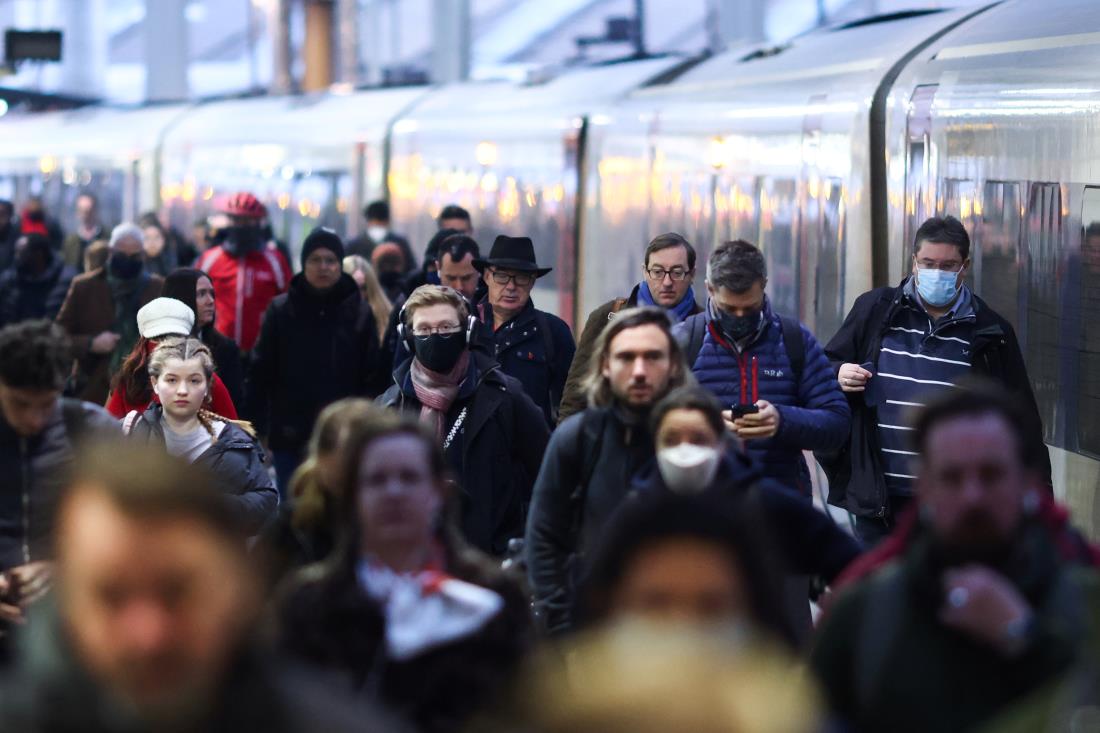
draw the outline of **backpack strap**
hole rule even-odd
[[[588,409],[582,412],[581,425],[578,431],[574,455],[580,462],[581,472],[577,485],[570,497],[572,508],[572,533],[575,539],[579,538],[582,526],[588,488],[601,450],[605,428],[606,414],[602,409]]]
[[[707,325],[706,317],[702,314],[698,314],[697,316],[693,316],[688,319],[689,326],[687,339],[682,342],[681,345],[686,363],[689,370],[693,367],[705,341]]]
[[[77,443],[87,430],[86,415],[82,402],[77,399],[62,397],[60,401],[62,416],[66,433],[71,443]]]
[[[137,410],[133,410],[124,417],[122,423],[123,435],[130,435],[135,425],[141,417],[141,413]]]
[[[796,387],[801,384],[801,380],[805,364],[805,344],[800,322],[780,315],[781,336],[791,365]]]

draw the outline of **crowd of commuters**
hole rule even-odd
[[[0,207],[0,731],[181,731],[908,731],[1093,730],[1100,717],[1100,555],[1055,501],[1041,420],[1013,328],[965,285],[971,246],[965,226],[952,217],[928,219],[915,234],[911,271],[900,284],[858,296],[841,329],[825,343],[769,301],[767,259],[750,241],[724,242],[702,259],[684,236],[666,232],[648,243],[636,287],[592,311],[579,334],[531,298],[538,279],[548,273],[529,237],[499,235],[483,250],[466,210],[447,205],[429,242],[413,243],[395,233],[385,201],[365,208],[366,234],[351,242],[317,227],[297,247],[297,275],[258,198],[243,192],[227,197],[194,245],[152,214],[108,229],[90,192],[77,198],[75,229],[65,237],[37,200]],[[828,501],[852,518],[844,527],[812,502],[811,451],[828,478]]]

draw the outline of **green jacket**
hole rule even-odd
[[[925,732],[969,731],[1063,675],[1078,659],[1082,651],[1081,636],[1100,619],[1100,579],[1090,570],[1064,565],[1045,529],[1029,523],[1022,530],[1013,557],[998,571],[1010,578],[1035,610],[1035,620],[1025,650],[1012,659],[940,623],[937,616],[942,605],[941,577],[944,569],[927,535],[918,539],[904,556],[839,597],[827,616],[811,655],[811,666],[820,681],[833,712],[856,731]]]

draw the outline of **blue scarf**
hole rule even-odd
[[[696,305],[693,288],[690,286],[683,298],[675,305],[666,309],[675,323],[681,322],[691,315]],[[639,305],[664,307],[658,305],[654,300],[647,282],[641,282],[638,292],[638,299]]]

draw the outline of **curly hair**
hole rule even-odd
[[[71,339],[60,326],[46,319],[20,322],[0,330],[0,382],[9,387],[19,389],[50,390],[62,390],[72,367],[73,360]]]

